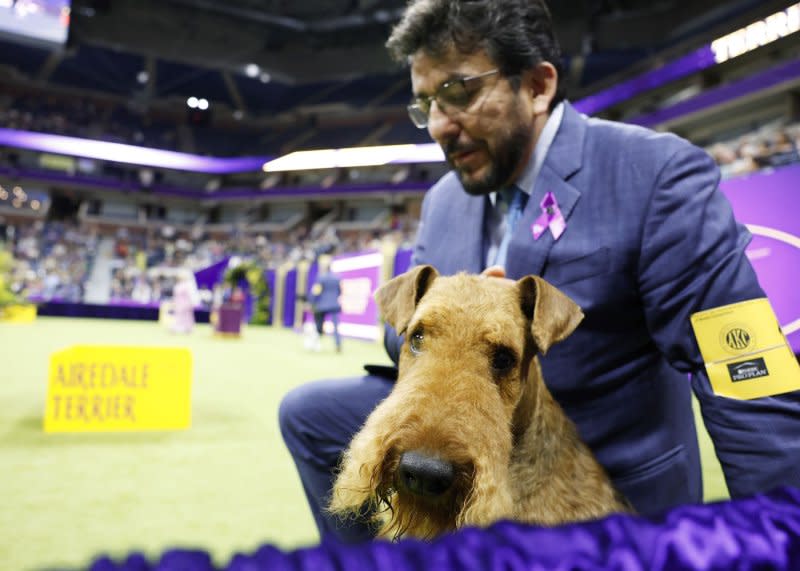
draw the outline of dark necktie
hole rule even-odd
[[[497,199],[502,201],[509,206],[504,219],[505,230],[494,261],[494,265],[499,265],[505,268],[509,244],[524,209],[525,193],[520,189],[515,186],[498,191]]]

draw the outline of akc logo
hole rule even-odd
[[[726,326],[722,331],[720,337],[721,344],[726,351],[736,354],[744,352],[755,344],[754,336],[750,332],[744,325],[736,323]]]

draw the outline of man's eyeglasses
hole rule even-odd
[[[480,80],[492,75],[499,73],[499,68],[476,75],[447,81],[440,86],[433,95],[427,96],[415,97],[407,107],[409,116],[417,128],[427,128],[432,101],[436,101],[440,109],[446,113],[464,109],[472,102],[473,98],[480,88]]]

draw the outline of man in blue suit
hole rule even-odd
[[[582,116],[564,99],[559,49],[544,0],[419,0],[410,4],[387,44],[395,58],[409,62],[414,96],[408,112],[442,146],[452,170],[425,194],[413,262],[434,265],[442,275],[464,271],[517,278],[537,273],[578,302],[586,317],[576,332],[541,358],[544,377],[550,389],[618,487],[642,514],[652,514],[679,504],[702,501],[701,467],[691,402],[692,389],[697,396],[732,497],[800,483],[800,392],[747,400],[724,399],[712,390],[689,318],[695,313],[765,296],[744,253],[751,236],[734,219],[729,205],[718,189],[718,169],[706,153],[676,136]],[[283,400],[280,416],[282,432],[296,463],[320,532],[352,541],[369,537],[367,526],[337,522],[325,514],[324,507],[339,456],[373,407],[391,391],[392,380],[373,374],[364,377],[316,382],[296,389]],[[525,205],[515,226],[502,212],[506,202]],[[395,362],[400,340],[390,331],[385,343]]]
[[[323,334],[323,327],[326,317],[330,317],[333,324],[333,328],[336,351],[341,353],[341,339],[339,331],[339,316],[341,309],[339,298],[341,294],[341,279],[326,268],[321,266],[320,272],[311,290],[309,300],[311,304],[318,336],[317,341],[317,350],[319,346],[319,339]]]

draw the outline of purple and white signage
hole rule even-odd
[[[380,335],[378,312],[374,298],[374,294],[380,283],[384,259],[383,254],[376,250],[338,256],[331,261],[330,270],[341,279],[341,292],[340,303],[342,308],[339,329],[343,336],[372,340],[378,339]],[[332,331],[332,324],[326,321],[325,330]]]
[[[753,235],[753,239],[747,249],[747,255],[750,260],[778,318],[779,322],[795,353],[800,353],[800,218],[796,207],[800,193],[800,165],[792,165],[771,171],[763,171],[751,175],[722,181],[720,187],[731,203],[737,220],[746,225]]]

